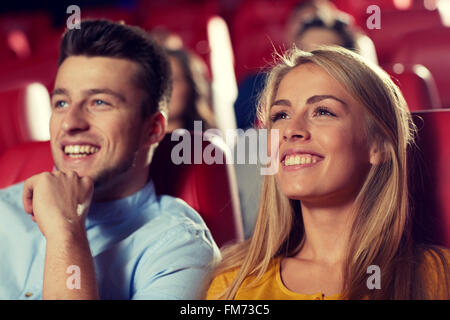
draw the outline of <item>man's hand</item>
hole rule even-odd
[[[36,175],[30,178],[25,182],[23,196],[23,202],[25,211],[32,215],[33,220],[37,223],[42,233],[47,239],[56,236],[63,236],[68,233],[74,233],[85,232],[84,222],[92,199],[93,189],[93,181],[88,177],[80,178],[75,171],[65,173],[56,171],[51,173],[47,172]]]
[[[46,238],[46,253],[42,294],[43,299],[98,299],[99,295],[97,287],[94,264],[85,228],[85,219],[93,196],[93,181],[88,177],[81,178],[74,172],[56,172],[50,173],[46,172],[32,177],[25,182],[23,196],[23,203],[26,212],[32,215],[32,219],[37,223],[42,233]],[[67,269],[73,266],[79,267],[80,273],[80,287],[75,289],[67,285]]]

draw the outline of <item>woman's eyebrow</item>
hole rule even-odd
[[[273,107],[274,105],[285,106],[291,107],[291,102],[289,100],[283,99],[279,99],[281,100],[277,100],[272,103],[270,107]]]
[[[314,95],[307,99],[306,104],[313,104],[321,101],[327,99],[333,99],[341,103],[342,104],[346,107],[347,107],[347,103],[344,101],[332,95]]]

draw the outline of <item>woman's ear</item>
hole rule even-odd
[[[369,161],[372,165],[376,166],[386,161],[386,150],[385,143],[383,142],[376,141],[374,142],[373,142],[370,148],[370,157]]]
[[[163,112],[159,111],[155,113],[146,120],[146,132],[145,137],[144,146],[149,147],[154,144],[160,142],[164,138],[166,131],[165,133],[167,122],[167,118]]]

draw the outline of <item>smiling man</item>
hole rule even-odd
[[[0,255],[3,259],[0,275],[0,299],[193,299],[198,298],[210,268],[219,257],[219,252],[206,226],[198,214],[179,199],[156,195],[149,173],[152,151],[165,135],[165,115],[170,94],[170,75],[168,62],[162,50],[140,29],[102,20],[82,22],[81,29],[68,30],[62,40],[58,71],[54,89],[51,94],[52,112],[50,123],[51,147],[56,169],[51,173],[42,173],[0,192],[0,216],[3,222],[0,226]]]

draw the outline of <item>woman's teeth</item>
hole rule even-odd
[[[298,165],[309,164],[313,163],[313,164],[317,163],[317,159],[314,156],[310,155],[287,155],[285,158],[284,164],[285,166]]]

